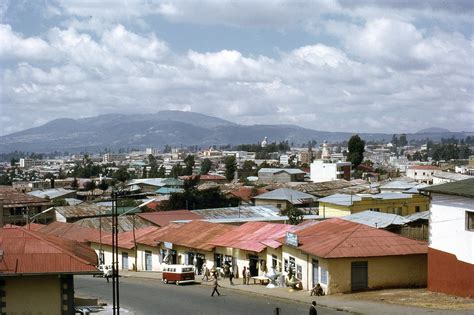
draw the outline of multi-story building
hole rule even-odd
[[[27,158],[20,158],[20,167],[23,168],[27,169],[36,166],[41,166],[43,162],[42,160],[39,160]]]
[[[20,225],[24,225],[31,221],[32,217],[49,208],[52,207],[52,203],[48,200],[17,192],[0,192],[0,227],[7,224]],[[49,223],[53,221],[53,214],[51,210],[50,212],[37,219],[36,222],[43,223]]]
[[[104,163],[121,162],[125,160],[126,160],[126,156],[127,155],[123,154],[108,153],[103,156],[103,161]]]
[[[322,182],[331,181],[339,179],[351,180],[351,162],[332,162],[328,160],[321,160],[323,159],[313,161],[310,166],[310,177],[312,182]]]
[[[440,170],[439,167],[430,165],[414,165],[416,166],[411,166],[407,168],[406,172],[406,176],[418,182],[422,182],[424,183],[431,184],[433,181],[433,176],[435,172]]]
[[[473,298],[474,292],[474,179],[468,179],[424,188],[420,189],[431,194],[432,202],[430,213],[428,259],[428,289],[432,291]]]

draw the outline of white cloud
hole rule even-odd
[[[47,59],[53,57],[53,55],[47,42],[40,38],[34,37],[29,37],[25,38],[22,34],[14,33],[10,25],[0,24],[0,58],[12,58],[35,59]]]

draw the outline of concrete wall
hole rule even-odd
[[[162,265],[160,261],[160,248],[156,246],[150,246],[141,244],[137,244],[137,270],[140,271],[146,271],[145,268],[145,251],[150,251],[152,255],[152,270],[150,271],[162,271]]]
[[[127,249],[119,248],[118,259],[118,267],[120,271],[122,268],[122,253],[124,252],[128,253],[128,270],[132,270],[136,263],[135,256],[135,250],[133,249]],[[104,253],[104,264],[109,265],[113,264],[112,263],[112,246],[102,244],[102,249]],[[91,248],[95,250],[99,258],[100,258],[100,244],[98,243],[91,243]]]
[[[351,263],[359,261],[368,261],[368,285],[369,289],[377,289],[399,287],[426,286],[427,282],[427,254],[420,255],[395,256],[364,258],[320,259],[320,265],[322,260],[327,263],[329,274],[329,284],[327,290],[327,294],[347,292],[351,292]]]
[[[288,208],[290,204],[288,201],[284,200],[278,200],[260,199],[255,199],[255,205],[259,206],[260,205],[271,205],[283,211],[288,209],[286,208]]]
[[[61,283],[59,275],[52,275],[50,276],[33,276],[11,277],[5,277],[5,295],[4,300],[6,304],[2,311],[7,314],[61,314],[62,310],[61,291]]]

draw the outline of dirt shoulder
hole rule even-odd
[[[389,289],[391,290],[370,291],[357,293],[336,295],[338,298],[352,300],[356,299],[361,300],[375,301],[393,304],[428,308],[450,310],[474,310],[474,299],[458,297],[445,294],[432,292],[425,289]]]

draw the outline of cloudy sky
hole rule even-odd
[[[424,1],[401,0],[397,1],[346,0],[296,1],[227,1],[80,0],[76,1],[34,0],[0,0],[0,136],[39,125],[55,118],[66,117],[77,118],[109,113],[151,113],[168,109],[200,112],[243,124],[294,124],[318,130],[362,132],[412,132],[429,127],[443,127],[454,131],[474,130],[474,39],[473,34],[474,0]]]

